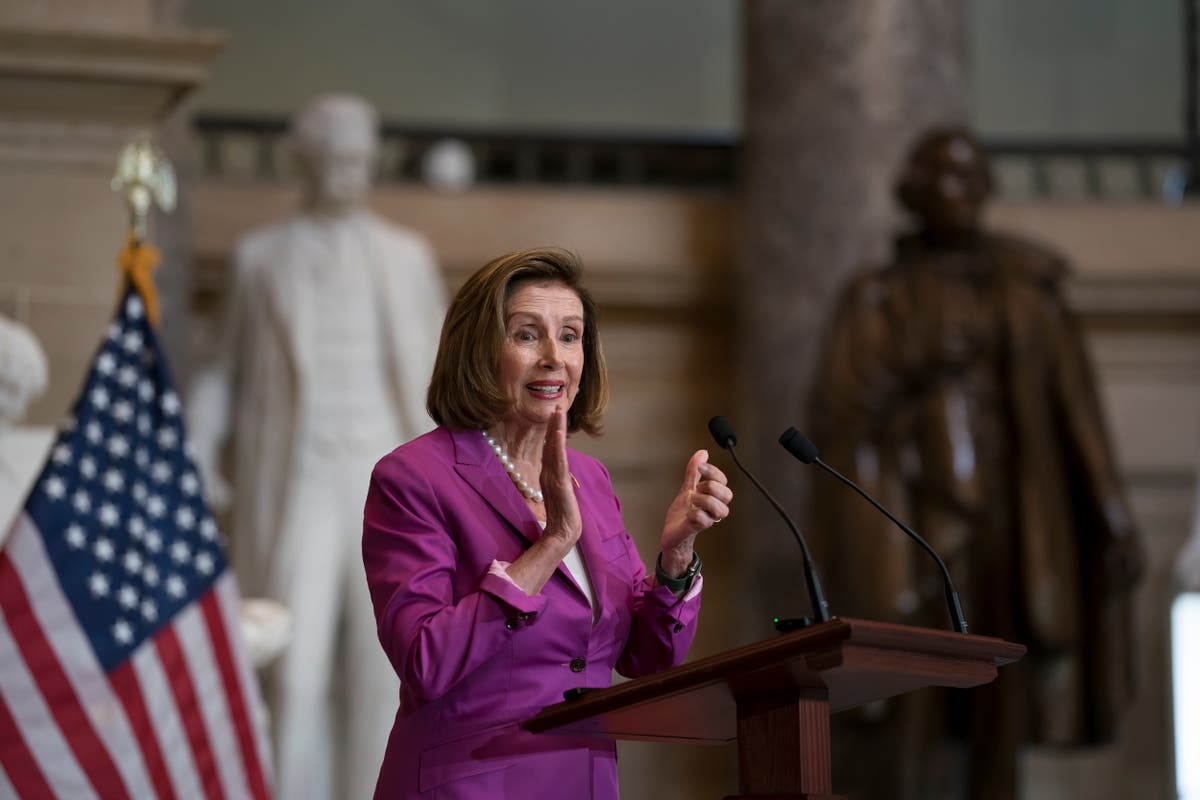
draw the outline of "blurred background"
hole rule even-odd
[[[807,519],[809,480],[771,441],[786,425],[805,423],[823,331],[842,287],[860,271],[887,262],[891,238],[906,224],[891,192],[905,152],[929,125],[963,124],[977,133],[996,179],[986,225],[1051,247],[1071,264],[1064,295],[1079,317],[1119,467],[1147,553],[1146,574],[1135,596],[1139,688],[1114,743],[1076,751],[1024,748],[1021,798],[1175,797],[1176,771],[1169,610],[1178,586],[1172,567],[1191,530],[1200,425],[1200,209],[1192,195],[1197,148],[1194,5],[1172,0],[806,0],[663,0],[654,3],[523,0],[234,2],[230,0],[1,0],[0,10],[0,312],[30,326],[49,355],[51,387],[28,413],[27,425],[52,425],[66,410],[112,308],[125,210],[107,186],[122,142],[138,130],[154,131],[179,174],[181,209],[154,222],[152,237],[166,253],[157,277],[164,301],[164,333],[181,383],[214,352],[235,242],[294,210],[299,192],[285,143],[289,116],[316,93],[350,91],[376,105],[384,123],[373,208],[428,238],[451,291],[494,254],[536,245],[566,246],[583,256],[599,306],[614,393],[604,437],[576,444],[606,461],[642,554],[653,552],[665,503],[691,450],[710,446],[705,420],[724,412],[740,425],[744,456],[801,519]],[[771,617],[806,613],[799,557],[781,524],[762,514],[748,486],[739,485],[739,513],[705,544],[706,606],[693,659],[772,636]],[[623,798],[721,797],[737,790],[736,747],[621,744]],[[827,586],[834,612],[847,587]]]

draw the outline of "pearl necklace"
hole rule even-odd
[[[511,479],[523,496],[536,502],[542,502],[544,497],[543,492],[535,488],[525,481],[500,443],[486,431],[480,431],[485,439],[502,464]]]

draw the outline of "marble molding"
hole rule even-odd
[[[53,28],[0,26],[0,160],[28,165],[31,161],[84,164],[110,169],[121,146],[137,131],[156,128],[184,95],[204,81],[209,65],[223,46],[224,37],[213,32],[163,31],[87,31]]]

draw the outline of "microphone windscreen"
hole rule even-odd
[[[788,427],[779,438],[780,444],[799,460],[806,464],[811,464],[817,461],[819,457],[819,452],[813,443],[793,427]]]
[[[732,446],[736,446],[737,438],[734,428],[730,420],[724,416],[715,416],[709,420],[708,429],[716,442],[722,449],[727,448]]]

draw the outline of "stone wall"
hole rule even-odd
[[[217,34],[181,30],[170,23],[168,8],[161,2],[127,0],[111,3],[59,0],[47,3],[0,3],[0,206],[6,210],[0,222],[0,311],[28,325],[42,342],[49,360],[51,382],[49,392],[29,410],[31,424],[55,423],[76,395],[86,365],[111,314],[119,287],[115,259],[124,242],[128,225],[123,199],[108,188],[122,147],[140,133],[156,134],[184,94],[202,81],[222,42]],[[160,273],[168,308],[188,264],[177,258]]]

